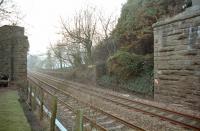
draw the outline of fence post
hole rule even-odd
[[[36,108],[36,88],[35,86],[33,91],[32,91],[34,95],[32,99],[32,109],[35,110]]]
[[[81,109],[77,111],[76,117],[75,130],[76,131],[83,131],[83,109],[82,111]]]
[[[50,124],[50,131],[55,131],[55,124],[57,109],[57,97],[55,96],[53,96],[52,105],[52,110]]]
[[[27,79],[27,85],[26,88],[27,86],[26,91],[25,94],[26,92],[26,102],[28,100],[29,90],[29,81]]]
[[[42,89],[41,88],[41,93],[40,104],[41,102],[40,109],[40,120],[44,119],[43,118],[43,112],[44,98],[44,93]]]
[[[32,86],[30,85],[29,98],[29,104],[32,110]]]

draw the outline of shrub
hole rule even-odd
[[[115,76],[111,76],[105,75],[101,77],[97,80],[97,82],[98,84],[104,87],[108,87],[109,88],[111,86],[113,86],[111,85],[117,83],[117,80]]]
[[[152,70],[148,72],[143,72],[137,77],[133,79],[125,80],[120,80],[115,77],[116,76],[111,76],[105,75],[98,79],[97,83],[102,86],[108,88],[116,88],[120,87],[120,88],[128,90],[132,92],[137,92],[142,94],[149,95],[151,96],[153,93],[153,72]]]
[[[143,73],[138,77],[132,80],[127,81],[125,85],[123,86],[125,87],[132,91],[137,92],[144,94],[152,95],[153,93],[153,71],[148,71],[150,72],[145,72]]]
[[[119,51],[112,56],[108,58],[107,62],[107,66],[109,74],[112,75],[116,76],[120,79],[128,79],[130,77],[139,75],[139,74],[143,69],[143,64],[144,60],[142,56],[134,54],[128,53],[130,52]]]
[[[144,58],[144,67],[143,65],[144,72],[148,72],[146,73],[152,72],[152,71],[154,67],[154,58],[153,54],[147,54],[149,55],[145,55]]]

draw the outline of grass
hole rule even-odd
[[[145,72],[141,74],[133,79],[131,79],[124,81],[126,80],[121,80],[114,76],[110,76],[106,75],[100,78],[98,81],[99,84],[106,87],[116,87],[116,85],[121,88],[126,89],[128,89],[130,91],[136,92],[148,95],[152,95],[153,93],[153,76],[151,72],[146,72],[145,74]]]
[[[0,131],[31,131],[31,129],[24,114],[23,109],[22,109],[18,100],[19,98],[17,91],[10,90],[4,91],[1,92],[1,89],[0,91]]]

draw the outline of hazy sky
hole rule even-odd
[[[77,11],[85,5],[92,5],[96,7],[97,9],[102,11],[105,13],[109,14],[113,13],[114,15],[119,16],[122,5],[127,1],[125,0],[15,0],[17,3],[19,7],[25,16],[24,19],[25,26],[29,40],[30,46],[30,52],[28,53],[35,54],[45,53],[46,49],[50,42],[55,43],[58,39],[58,35],[56,35],[60,29],[61,24],[60,23],[60,16],[64,18],[69,18]]]

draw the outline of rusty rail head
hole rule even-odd
[[[83,119],[88,122],[89,122],[96,127],[102,131],[107,131],[106,128],[102,127],[104,126],[99,125],[95,122],[86,116],[84,114]],[[52,96],[56,95],[52,93],[51,92],[44,88],[35,81],[29,77],[28,76],[28,80],[32,81],[35,85],[45,92]],[[70,110],[74,113],[75,113],[75,110],[72,108],[74,107],[72,107],[68,104],[59,98],[57,98],[58,102],[61,102],[63,104]]]
[[[117,121],[122,123],[128,127],[142,131],[145,131],[145,129],[139,127],[134,125],[135,124],[132,124],[118,117],[113,115],[106,112],[101,109],[98,108],[93,105],[87,103],[73,96],[67,92],[57,88],[57,87],[54,86],[49,84],[50,83],[48,83],[37,78],[33,76],[31,77],[33,77],[39,81],[45,84],[50,87],[55,89],[56,90],[61,92],[69,96],[78,101],[79,101],[84,104],[94,109],[95,110],[96,110],[113,118],[117,120]],[[29,76],[28,77],[29,79]]]
[[[195,116],[179,112],[171,110],[156,106],[150,104],[144,103],[137,101],[126,98],[121,96],[117,96],[113,94],[100,91],[102,92],[100,93],[104,93],[103,94],[112,96],[116,98],[121,98],[121,99],[136,103],[143,105],[152,107],[158,109],[168,112],[174,113],[188,117],[193,119],[200,120],[200,117]],[[53,81],[56,81],[64,85],[66,85],[66,83],[62,83],[66,81],[62,80],[59,79],[60,80],[58,80],[58,79]],[[87,89],[89,89],[85,86],[80,86],[85,88]],[[90,88],[90,90],[96,91],[95,90],[95,89]],[[73,84],[71,82],[67,81],[67,83]],[[76,89],[79,90],[83,90],[81,87],[80,89]],[[73,87],[72,85],[68,85],[68,86]],[[77,83],[74,84],[78,85]],[[44,75],[43,73],[42,75]],[[52,77],[51,79],[53,79]]]
[[[83,119],[89,122],[94,125],[98,128],[102,130],[103,131],[107,131],[105,128],[100,125],[96,124],[96,122],[95,122],[89,118],[87,116],[83,115]],[[70,110],[74,113],[75,113],[75,111],[72,106],[71,106],[59,98],[57,99],[66,106],[68,106],[66,107]]]
[[[110,95],[114,97],[120,98],[124,100],[132,102],[146,106],[147,106],[161,110],[163,110],[163,111],[179,115],[185,117],[186,117],[197,120],[199,121],[200,119],[199,117],[194,116],[187,114],[182,113],[170,110],[155,106],[140,102],[128,99],[129,98],[125,98],[121,96],[117,96],[109,93],[103,93],[106,95]],[[142,112],[145,114],[153,115],[157,117],[159,117],[165,120],[170,121],[173,123],[178,124],[179,124],[185,127],[190,128],[197,130],[199,130],[199,128],[192,126],[186,123],[184,123],[171,119],[168,118],[163,116],[154,114],[150,112],[138,109],[122,103],[117,102],[120,104],[129,108],[130,109],[131,107],[133,111],[134,110]],[[97,95],[98,96],[102,98],[103,99],[105,99],[116,103],[116,101],[110,99]],[[59,82],[62,80],[54,80],[64,85],[63,80],[61,81],[63,82]],[[82,89],[77,89],[77,90],[81,90],[86,91]],[[89,92],[86,93],[90,93],[91,95],[95,95]],[[73,87],[73,85],[70,85],[70,87]],[[42,76],[45,77],[47,76]],[[51,79],[53,79],[52,77]]]

